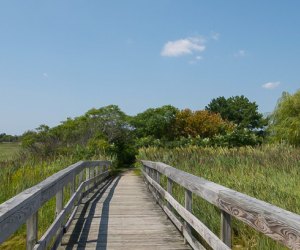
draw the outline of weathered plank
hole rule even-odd
[[[294,213],[285,210],[265,202],[233,190],[182,171],[160,162],[142,161],[144,165],[151,169],[155,169],[183,187],[213,204],[222,210],[247,224],[256,230],[261,232],[273,239],[280,242],[288,247],[292,249],[300,249],[300,216]]]
[[[60,249],[125,249],[191,249],[189,245],[184,245],[182,236],[172,223],[167,219],[165,214],[159,206],[154,202],[141,177],[137,176],[132,172],[128,172],[112,180],[113,181],[102,188],[99,192],[95,191],[84,197],[70,226],[66,233],[63,237]]]

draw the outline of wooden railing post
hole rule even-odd
[[[169,178],[167,178],[167,192],[171,195],[172,195],[173,183],[173,181]],[[167,201],[167,206],[170,211],[172,211],[172,205],[168,202]]]
[[[220,237],[223,242],[229,247],[231,247],[231,215],[222,210],[221,211],[221,237]]]
[[[192,192],[189,190],[185,189],[185,209],[189,211],[190,212],[192,212]],[[184,222],[184,226],[188,234],[191,235],[191,226],[186,222]],[[185,238],[184,239],[184,243],[186,244],[187,242]]]
[[[95,168],[94,167],[90,167],[90,179],[92,179],[95,175],[94,176],[95,170]],[[93,188],[95,184],[95,181],[93,181],[92,183],[91,181],[90,188]]]
[[[61,190],[59,190],[56,194],[56,208],[55,212],[56,216],[57,217],[63,209],[63,192],[64,188],[62,186]],[[57,239],[61,237],[63,232],[62,228],[61,228],[57,231],[56,235]]]
[[[86,167],[86,180],[87,182],[90,178],[90,167]],[[90,185],[87,185],[85,189],[86,192],[88,190]]]
[[[76,187],[76,176],[74,175],[70,183],[70,196],[71,196],[75,193]]]
[[[83,171],[84,170],[80,171],[78,178],[78,186],[80,186],[83,181]]]
[[[144,166],[146,174],[149,176],[150,174],[149,168],[145,166]],[[148,189],[149,192],[150,190],[150,185],[147,179],[148,178],[145,178],[147,187]]]
[[[155,174],[156,180],[156,181],[160,186],[161,182],[161,176],[160,172],[156,170],[156,176]],[[160,194],[158,190],[156,190],[157,202],[157,203],[161,202],[159,201],[161,197],[160,198]]]
[[[158,171],[156,171],[156,179],[158,184],[160,185],[161,183],[161,173]]]
[[[95,169],[95,176],[98,176],[99,172],[99,166],[96,166]]]
[[[62,211],[63,207],[63,188],[57,192],[56,197],[56,216]]]
[[[37,212],[33,214],[26,220],[26,249],[28,250],[32,250],[34,247],[37,241],[38,237],[38,212]]]

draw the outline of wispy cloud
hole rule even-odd
[[[46,78],[48,78],[49,77],[47,73],[43,73],[43,77]]]
[[[276,82],[268,82],[262,85],[263,88],[268,89],[273,89],[277,88],[280,84],[280,82],[278,81]]]
[[[203,52],[206,48],[205,43],[205,39],[201,37],[189,37],[187,38],[181,39],[173,41],[168,41],[164,46],[161,52],[161,55],[167,57],[176,57],[191,54]]]
[[[236,57],[244,57],[248,54],[247,53],[245,50],[241,49],[237,51],[234,55]]]

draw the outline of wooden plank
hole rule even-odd
[[[83,173],[84,175],[83,171],[80,171],[78,175],[78,186],[80,186],[83,181]]]
[[[171,195],[172,195],[173,185],[173,181],[169,178],[167,178],[167,192]],[[170,211],[172,211],[172,207],[167,201],[167,206]]]
[[[223,211],[221,211],[221,240],[229,247],[231,247],[231,215]]]
[[[91,172],[90,168],[86,168],[86,182],[90,180],[90,172]],[[86,187],[86,192],[90,187],[88,184]]]
[[[160,162],[142,161],[143,164],[152,169],[155,169],[185,188],[208,201],[227,213],[242,221],[252,227],[256,230],[285,245],[290,248],[294,249],[300,246],[300,216],[294,213],[285,210],[260,200],[251,197],[220,185],[206,180],[179,170]]]
[[[185,209],[191,213],[192,213],[192,192],[186,189],[185,190]],[[185,220],[184,225],[184,226],[186,230],[187,234],[191,236],[191,227]],[[186,239],[185,237],[184,243],[186,243]]]
[[[154,203],[141,177],[135,175],[132,171],[128,171],[110,182],[98,192],[94,189],[91,194],[83,199],[69,228],[62,240],[62,246],[58,249],[75,249],[80,246],[83,249],[140,249],[175,249],[191,249],[189,245],[184,245],[182,241],[182,237],[171,221],[166,218],[165,214],[159,206]]]
[[[26,224],[26,249],[28,250],[32,250],[37,241],[38,237],[38,212],[36,212],[27,219]]]
[[[70,193],[73,194],[75,192],[76,188],[76,179],[74,174],[70,183]]]
[[[58,191],[56,195],[56,211],[55,209],[56,217],[63,209],[63,189],[62,189]]]

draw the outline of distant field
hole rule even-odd
[[[20,145],[17,143],[0,143],[0,161],[3,161],[11,159],[18,153],[20,149]]]

